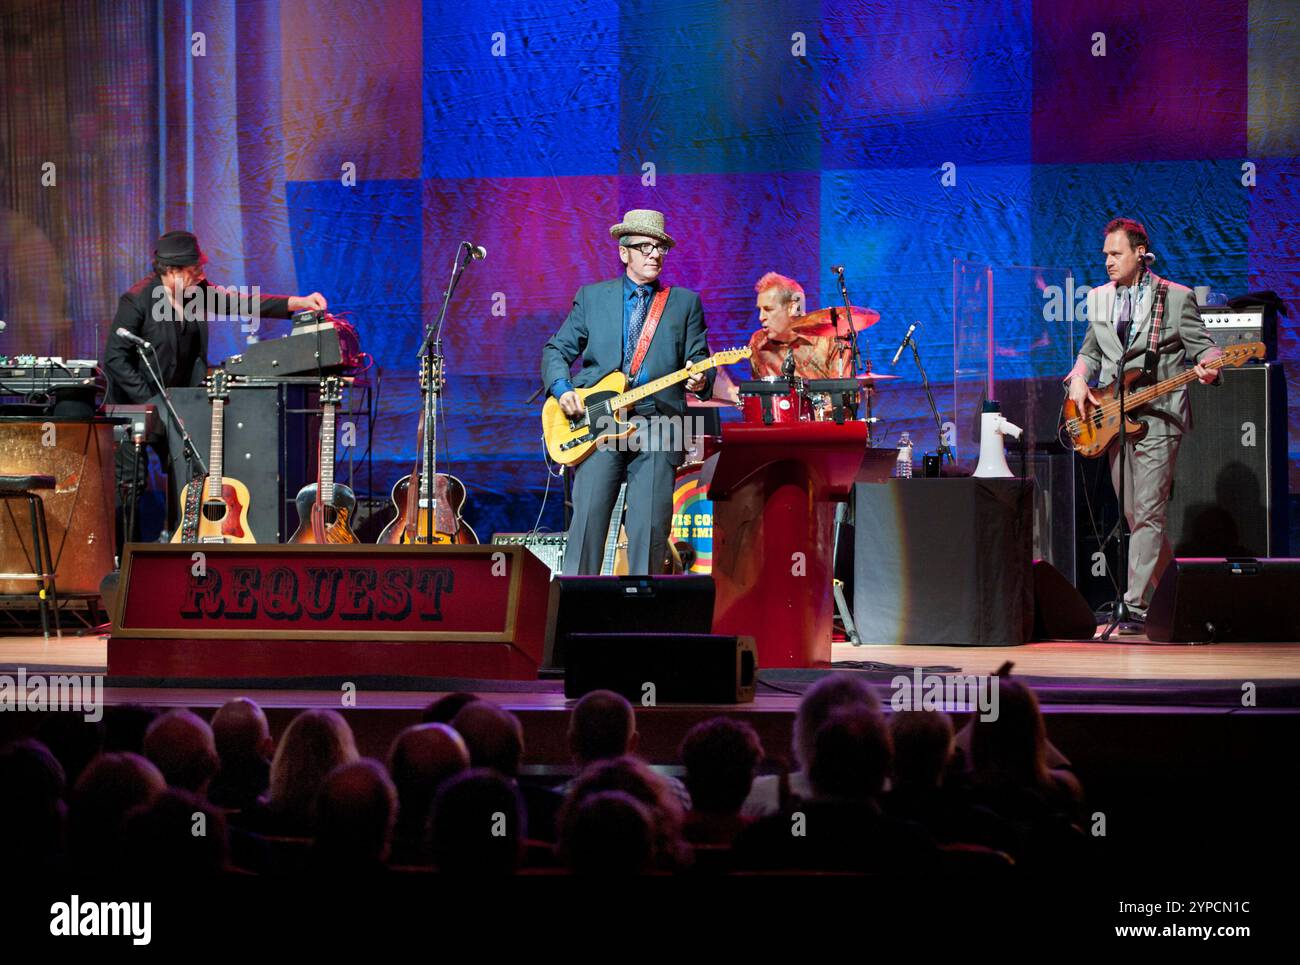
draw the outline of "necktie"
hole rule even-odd
[[[1116,332],[1122,345],[1127,347],[1129,331],[1132,319],[1131,290],[1127,288],[1119,295],[1116,319]]]
[[[646,286],[638,286],[636,290],[636,301],[629,320],[627,336],[624,348],[622,369],[627,374],[631,375],[631,365],[640,336],[646,319],[649,302],[650,289]]]

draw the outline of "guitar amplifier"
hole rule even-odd
[[[492,545],[517,545],[525,547],[549,568],[553,576],[560,575],[562,568],[567,539],[567,533],[507,532],[494,534],[491,541]]]
[[[355,367],[359,354],[359,344],[354,327],[341,320],[327,320],[308,325],[297,326],[289,336],[252,343],[241,353],[230,357],[222,364],[226,371],[235,376],[270,378],[284,376],[340,374]]]
[[[1247,342],[1262,341],[1266,348],[1266,360],[1273,361],[1277,357],[1276,312],[1271,307],[1260,305],[1233,307],[1225,305],[1200,306],[1201,317],[1212,340],[1221,347]]]

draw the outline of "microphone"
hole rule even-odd
[[[832,273],[839,275],[843,275],[844,271],[844,267],[841,265],[835,265],[831,267]]]
[[[896,366],[903,352],[910,342],[915,329],[919,326],[919,322],[914,322],[909,328],[904,338],[900,344],[895,354],[891,363],[891,367]]]
[[[125,339],[140,348],[151,348],[152,346],[150,342],[132,333],[123,327],[119,327],[116,331],[117,335]]]
[[[485,259],[487,255],[487,251],[485,247],[480,245],[475,245],[467,241],[463,245],[470,250],[472,260],[481,260]]]
[[[0,334],[7,328],[7,324],[4,320],[0,320]]]

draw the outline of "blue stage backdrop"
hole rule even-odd
[[[167,229],[194,229],[211,257],[210,278],[276,292],[325,292],[333,309],[351,312],[383,388],[373,442],[378,495],[413,461],[418,401],[416,347],[438,312],[456,244],[467,239],[488,247],[454,298],[445,334],[448,372],[442,463],[470,487],[467,515],[480,534],[561,524],[557,490],[542,509],[547,475],[538,433],[538,351],[563,317],[576,287],[621,270],[607,230],[628,207],[662,208],[679,245],[668,258],[665,280],[702,291],[714,349],[743,344],[755,324],[753,282],[770,269],[801,279],[813,308],[837,300],[829,265],[844,264],[853,300],[882,312],[866,346],[881,368],[911,321],[922,320],[923,346],[942,403],[953,398],[953,260],[1069,269],[1080,284],[1103,282],[1100,227],[1118,213],[1147,223],[1165,276],[1232,295],[1271,288],[1292,307],[1279,335],[1290,378],[1290,486],[1300,481],[1300,8],[1290,0],[1052,0],[845,0],[836,3],[699,0],[456,2],[449,0],[71,0],[0,6],[0,228],[0,351],[99,358],[117,294],[146,273],[152,239]],[[914,368],[900,363],[901,380],[878,398],[884,443],[906,428],[933,446]],[[998,318],[999,337],[1012,344],[1037,338],[1043,318]],[[212,335],[213,362],[241,350],[244,335],[227,325]],[[1024,376],[1024,358],[999,354],[996,375]],[[285,323],[267,322],[259,336],[283,335]]]

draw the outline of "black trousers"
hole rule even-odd
[[[685,457],[680,435],[685,420],[644,414],[637,417],[638,428],[627,441],[600,446],[575,469],[573,492],[574,514],[568,535],[563,570],[565,575],[599,575],[613,509],[621,483],[628,482],[626,497],[629,573],[638,575],[663,573],[667,559],[676,471]]]

